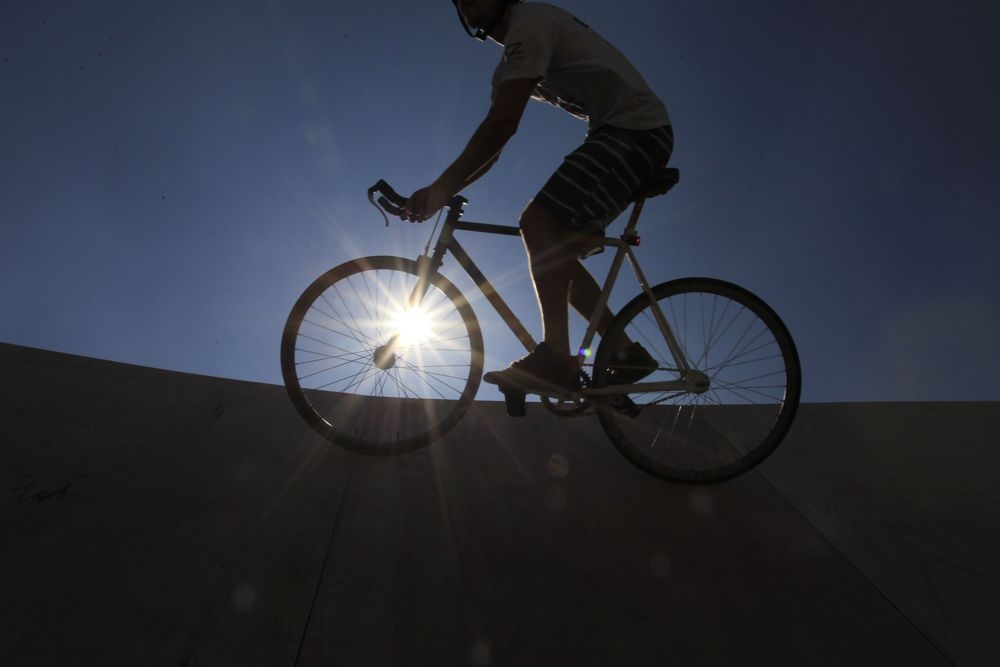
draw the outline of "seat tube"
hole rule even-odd
[[[617,246],[616,254],[613,259],[595,308],[592,314],[578,353],[582,357],[586,357],[598,330],[598,324],[602,314],[610,299],[611,292],[615,284],[627,251],[625,245],[615,239],[607,244]]]
[[[634,203],[630,217],[625,229],[625,235],[631,235],[635,229],[639,218],[644,206],[645,198],[640,198]]]

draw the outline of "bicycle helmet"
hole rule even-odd
[[[467,22],[458,5],[458,0],[452,0],[461,23],[468,35],[482,41],[486,39],[502,18],[503,12],[501,11],[493,22],[484,29],[476,25],[475,30]],[[521,2],[523,0],[504,0],[501,5],[501,10],[506,8],[507,5]]]

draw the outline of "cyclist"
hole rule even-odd
[[[669,160],[673,145],[673,134],[667,109],[625,57],[592,29],[565,10],[548,4],[515,0],[452,0],[466,32],[484,42],[488,38],[505,48],[492,79],[492,103],[489,111],[457,159],[430,185],[413,193],[405,207],[407,219],[422,222],[442,208],[447,200],[487,172],[516,131],[529,98],[549,102],[588,122],[588,132],[584,143],[570,154],[523,211],[519,222],[543,323],[543,343],[504,370],[485,374],[485,382],[515,387],[526,393],[567,393],[578,389],[580,373],[576,355],[570,354],[567,301],[587,318],[595,310],[601,288],[579,260],[604,234],[604,229],[629,203],[635,191]],[[655,369],[655,363],[638,344],[625,341],[619,359],[624,365],[645,367],[619,372],[617,382],[634,382]],[[613,314],[605,308],[599,330],[604,333]]]

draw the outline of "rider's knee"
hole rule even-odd
[[[557,236],[560,228],[560,222],[557,216],[547,208],[539,205],[533,201],[522,212],[519,223],[525,241],[530,244],[536,241],[550,241]]]

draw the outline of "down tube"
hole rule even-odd
[[[536,342],[524,326],[495,289],[457,240],[452,239],[449,246],[449,250],[475,283],[486,298],[529,353],[536,347]]]

